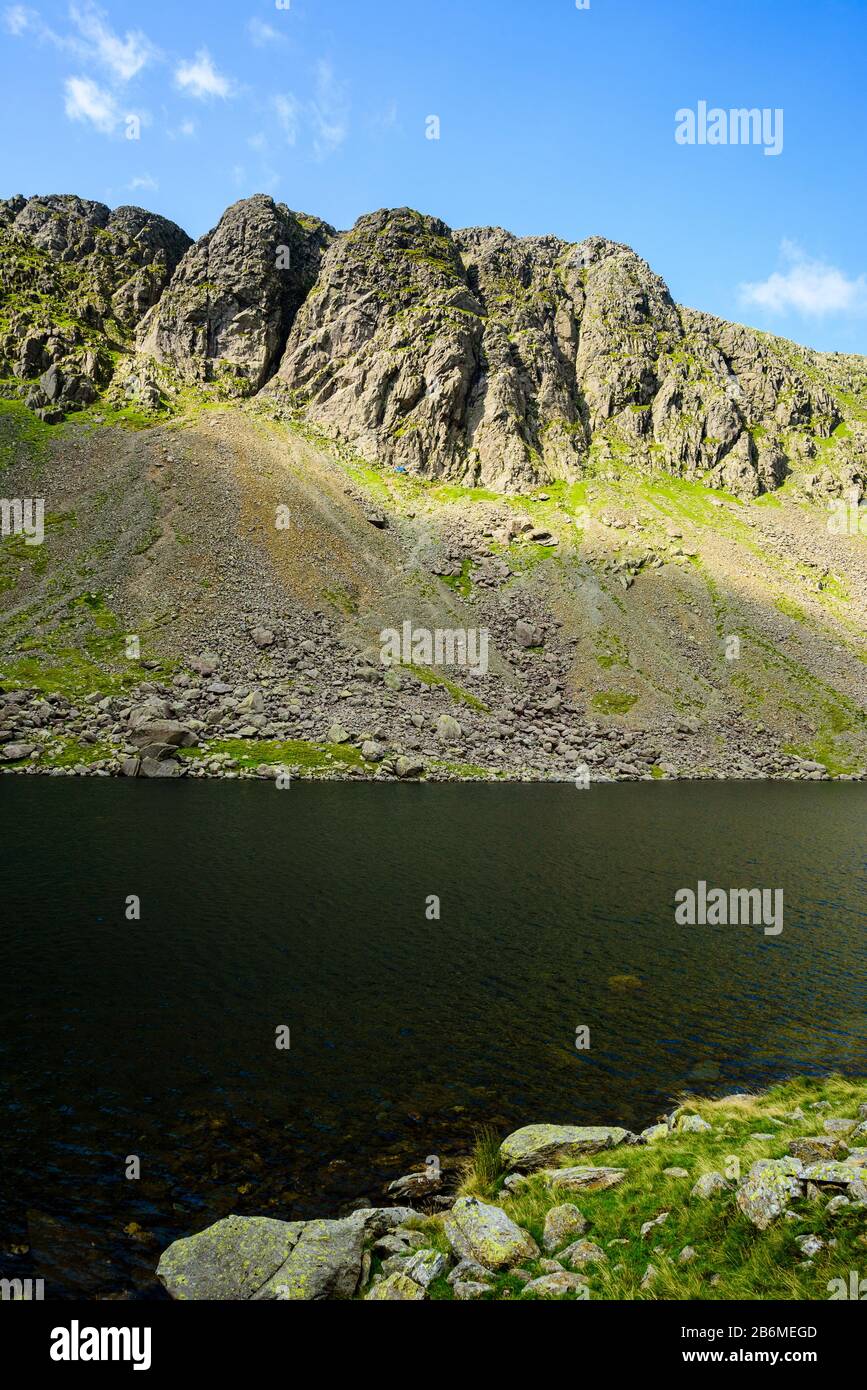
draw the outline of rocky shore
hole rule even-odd
[[[0,770],[25,775],[75,776],[370,779],[383,780],[551,780],[576,783],[718,777],[829,780],[823,764],[785,752],[771,732],[738,725],[734,718],[715,730],[686,717],[645,733],[597,723],[563,696],[556,680],[515,694],[502,688],[489,695],[495,679],[477,683],[482,693],[499,701],[493,709],[478,698],[457,706],[446,688],[426,683],[423,672],[371,665],[332,634],[326,619],[315,641],[308,636],[265,668],[247,669],[241,679],[213,652],[190,658],[185,669],[163,680],[147,680],[116,695],[90,694],[80,697],[23,688],[0,692]],[[257,627],[250,636],[250,645],[273,646],[273,631]],[[842,774],[839,780],[864,780],[862,774]]]
[[[856,1297],[845,1282],[867,1247],[867,1083],[829,1082],[791,1082],[760,1095],[740,1093],[712,1101],[685,1101],[638,1135],[620,1126],[529,1125],[498,1141],[482,1136],[455,1190],[434,1162],[389,1184],[388,1196],[415,1205],[361,1206],[340,1218],[301,1222],[230,1215],[167,1248],[156,1273],[172,1299],[291,1300],[352,1299],[395,1301],[506,1299]]]

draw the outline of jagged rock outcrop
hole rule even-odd
[[[68,409],[91,402],[112,377],[115,353],[127,345],[140,318],[157,301],[191,241],[175,223],[134,206],[115,208],[67,194],[27,198],[19,196],[0,202],[0,375],[33,382],[26,401],[46,419],[58,418]]]
[[[867,359],[811,350],[677,305],[663,281],[632,249],[596,236],[573,244],[552,236],[519,237],[491,226],[454,231],[439,219],[405,208],[373,212],[343,234],[262,194],[236,202],[195,245],[176,225],[136,208],[116,208],[65,195],[0,202],[0,378],[26,382],[25,398],[48,421],[92,400],[106,387],[149,408],[165,405],[184,382],[223,396],[265,395],[367,458],[415,472],[513,492],[599,472],[614,476],[628,466],[702,480],[746,498],[775,489],[795,470],[808,497],[864,491],[867,478]]]
[[[362,216],[351,232],[335,238],[324,257],[317,285],[296,318],[270,395],[283,390],[291,405],[362,454],[432,476],[450,476],[496,488],[516,489],[626,461],[712,482],[747,497],[780,485],[792,464],[813,458],[846,417],[841,395],[822,380],[827,358],[676,305],[663,281],[629,248],[595,237],[574,245],[549,237],[519,238],[494,227],[453,232],[441,221],[404,208]],[[854,481],[862,475],[867,433],[857,420],[849,461]],[[859,391],[867,381],[860,363]]]
[[[169,367],[176,376],[187,382],[219,381],[228,394],[247,395],[259,389],[266,381],[286,338],[298,307],[314,285],[322,252],[334,234],[333,229],[318,219],[292,212],[263,194],[232,204],[215,228],[190,247],[160,301],[140,326],[137,343],[141,354]]]

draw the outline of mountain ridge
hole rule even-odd
[[[88,402],[110,385],[150,409],[169,408],[183,386],[199,386],[230,400],[258,394],[349,446],[368,461],[502,491],[524,491],[553,480],[574,481],[626,457],[643,469],[706,481],[744,498],[775,491],[792,474],[803,475],[811,492],[864,491],[867,453],[867,357],[825,354],[675,303],[666,284],[632,248],[595,236],[574,244],[553,236],[518,237],[499,227],[450,228],[441,220],[405,207],[363,214],[347,232],[260,194],[231,204],[212,230],[194,242],[176,225],[142,209],[114,209],[66,194],[0,202],[0,287],[7,303],[31,283],[30,303],[0,314],[0,375],[36,409],[54,416]],[[28,249],[58,265],[83,267],[83,301],[65,336],[46,332],[38,296],[58,297],[40,265],[15,264]]]

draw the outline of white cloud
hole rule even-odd
[[[247,144],[253,149],[260,152],[265,150],[267,146],[267,140],[264,133],[260,132],[248,137]]]
[[[252,43],[257,47],[265,47],[271,44],[281,43],[285,42],[285,36],[268,23],[254,17],[248,22],[247,32]]]
[[[834,313],[867,313],[867,275],[850,278],[841,270],[821,260],[809,257],[800,247],[789,241],[784,241],[781,250],[789,269],[774,272],[764,281],[740,285],[741,302],[779,314],[794,311],[804,316],[817,318]]]
[[[3,15],[3,21],[5,29],[14,36],[19,37],[25,33],[32,25],[33,13],[22,5],[16,4],[6,8]]]
[[[91,2],[81,6],[73,4],[69,10],[73,22],[88,43],[92,57],[106,68],[117,82],[127,82],[157,56],[157,51],[146,35],[139,31],[128,31],[122,39],[109,28],[102,13]]]
[[[74,38],[61,36],[44,23],[38,11],[21,4],[14,4],[4,9],[3,18],[4,28],[15,37],[22,37],[26,34],[30,34],[40,42],[49,42],[59,49],[73,51],[80,57],[87,57],[83,46]]]
[[[147,64],[159,57],[158,50],[142,31],[128,31],[122,39],[110,29],[103,14],[91,0],[83,0],[83,4],[71,3],[70,16],[77,33],[60,34],[45,23],[39,12],[19,3],[6,8],[3,15],[4,28],[15,37],[30,35],[39,43],[48,43],[60,51],[74,55],[80,62],[97,63],[107,70],[115,84],[127,82]]]
[[[130,191],[134,191],[142,189],[152,191],[158,190],[159,186],[158,181],[149,174],[145,174],[134,177],[127,186]]]
[[[301,110],[299,103],[292,93],[276,95],[273,102],[280,124],[287,142],[291,145],[295,145],[297,139]]]
[[[114,132],[120,117],[114,98],[111,93],[100,87],[91,79],[83,77],[71,77],[65,81],[65,111],[70,120],[89,122],[102,133],[109,134]]]
[[[311,115],[315,132],[314,141],[314,152],[318,158],[323,158],[337,149],[344,141],[348,132],[349,105],[345,85],[336,79],[331,64],[326,60],[320,60],[316,68],[316,81],[315,98],[310,105]]]
[[[196,53],[195,58],[187,62],[183,62],[176,68],[175,79],[178,87],[192,97],[203,100],[212,97],[226,98],[233,93],[233,85],[231,80],[220,73],[215,67],[208,51],[203,48]]]

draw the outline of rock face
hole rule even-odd
[[[248,395],[265,383],[287,336],[296,311],[315,282],[321,253],[334,231],[320,220],[292,212],[263,194],[232,204],[214,229],[189,248],[159,303],[141,325],[138,337],[139,353],[169,367],[182,380],[197,382],[218,380],[229,394]]]
[[[674,304],[665,283],[630,248],[596,237],[575,245],[550,237],[518,238],[496,227],[453,231],[437,219],[403,208],[364,215],[350,232],[335,238],[324,257],[316,290],[297,315],[272,391],[282,385],[292,404],[327,431],[344,438],[360,453],[426,474],[454,476],[471,483],[517,491],[550,479],[577,477],[589,462],[613,462],[627,450],[636,461],[688,477],[708,475],[714,483],[747,498],[780,485],[795,459],[811,459],[845,416],[840,397],[821,376],[819,356]],[[859,430],[846,461],[860,481],[867,431]],[[849,371],[845,360],[833,372]]]
[[[68,194],[0,201],[0,375],[31,383],[27,401],[49,421],[90,402],[112,381],[123,399],[152,410],[182,383],[205,385],[231,397],[261,391],[367,457],[415,472],[513,491],[624,464],[705,480],[747,499],[779,486],[793,468],[801,469],[808,492],[821,495],[846,487],[863,496],[867,471],[867,421],[857,401],[867,392],[864,358],[818,353],[674,304],[666,285],[631,248],[596,236],[575,244],[550,236],[520,238],[491,226],[454,231],[438,219],[404,207],[369,213],[343,234],[262,194],[235,203],[196,245],[173,223],[133,206],[115,209]],[[134,341],[139,355],[115,362]],[[387,519],[372,512],[370,523],[381,528]]]
[[[191,242],[175,223],[137,207],[123,206],[111,211],[106,205],[70,195],[25,198],[18,196],[0,203],[0,378],[13,374],[26,381],[38,379],[27,400],[34,409],[56,413],[91,402],[115,369],[111,352],[129,341],[141,317],[156,303]]]

